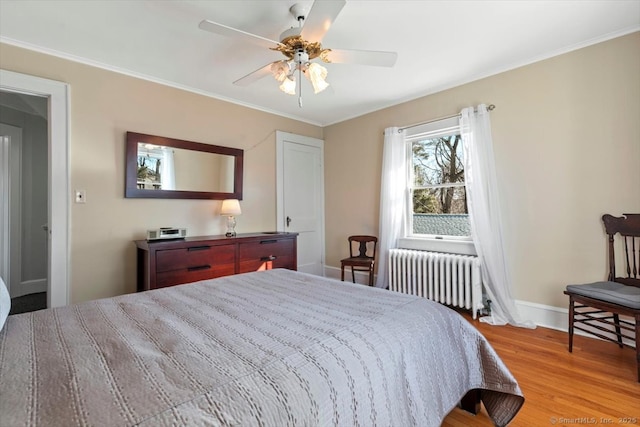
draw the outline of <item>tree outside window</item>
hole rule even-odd
[[[470,236],[464,174],[462,138],[458,133],[434,137],[414,139],[411,143],[412,165],[411,191],[412,211],[412,231],[414,235],[459,236]]]

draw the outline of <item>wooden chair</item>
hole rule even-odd
[[[627,344],[622,339],[635,340],[638,382],[640,382],[640,335],[639,331],[640,321],[640,214],[626,214],[619,218],[607,214],[602,217],[608,238],[608,260],[609,268],[608,281],[576,285],[568,285],[564,293],[570,297],[569,312],[569,352],[572,352],[574,328],[589,333],[602,339],[617,343],[621,348]],[[626,277],[616,277],[616,258],[614,248],[614,237],[619,234],[618,248],[622,248],[622,255]],[[620,315],[631,317],[634,322],[620,319]],[[587,324],[589,328],[582,326]]]
[[[356,283],[355,278],[355,271],[367,271],[369,274],[368,286],[373,286],[374,270],[378,239],[374,236],[360,235],[348,236],[350,257],[341,260],[341,280],[344,281],[344,277],[345,267],[351,267],[353,283]],[[358,255],[354,256],[354,243],[358,243]]]

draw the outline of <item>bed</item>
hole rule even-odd
[[[171,426],[179,425],[248,426],[438,426],[469,390],[478,389],[487,411],[497,425],[507,425],[525,401],[517,383],[485,338],[457,312],[425,299],[281,269],[243,274],[17,315],[9,316],[0,334],[0,424],[4,426],[30,425]]]

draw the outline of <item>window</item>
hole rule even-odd
[[[408,133],[406,138],[409,169],[408,186],[410,196],[408,202],[407,237],[434,237],[438,239],[470,239],[470,227],[468,215],[465,184],[462,140],[457,117],[421,126]]]
[[[142,189],[150,189],[175,190],[175,177],[173,155],[173,150],[168,147],[155,146],[151,144],[138,143],[137,166],[137,188]]]

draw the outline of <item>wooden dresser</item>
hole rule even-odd
[[[297,233],[271,232],[263,233],[238,234],[236,237],[212,236],[189,237],[177,240],[135,241],[137,248],[137,290],[142,291],[253,271],[276,268],[297,269]]]

